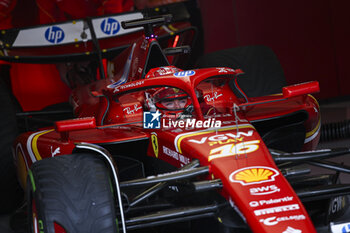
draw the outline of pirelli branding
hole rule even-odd
[[[255,210],[254,213],[256,216],[260,216],[264,215],[277,213],[291,211],[300,209],[299,205],[297,204],[293,204],[291,205],[287,205],[274,207],[270,208]]]

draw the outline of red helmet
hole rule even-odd
[[[151,99],[147,102],[152,104],[149,106],[151,110],[155,110],[157,109],[164,114],[177,117],[187,109],[192,103],[191,98],[188,96],[189,95],[180,89],[171,87],[160,87],[162,88],[157,88],[153,89],[152,93],[149,93],[148,98]]]

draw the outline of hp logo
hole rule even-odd
[[[350,224],[345,225],[342,229],[342,233],[346,233],[350,232]]]
[[[50,27],[45,31],[45,36],[46,40],[54,44],[58,44],[59,43],[63,40],[65,35],[63,30],[60,27],[54,26]]]
[[[195,71],[191,70],[187,70],[189,71],[183,71],[174,73],[175,78],[176,77],[180,77],[191,76],[195,75]]]
[[[103,20],[100,27],[103,32],[108,35],[113,35],[117,34],[120,29],[120,25],[118,21],[112,18],[108,18]]]

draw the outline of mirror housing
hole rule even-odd
[[[304,95],[318,92],[320,91],[319,84],[319,82],[317,81],[310,81],[312,82],[307,82],[299,84],[292,85],[285,87],[282,88],[283,96],[284,98],[288,98],[296,96]]]
[[[97,128],[96,127],[96,121],[94,117],[88,117],[84,118],[80,118],[67,120],[65,120],[55,122],[55,130],[61,134],[61,140],[65,142],[69,141],[69,132],[72,131]]]

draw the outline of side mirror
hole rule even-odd
[[[61,133],[61,139],[66,142],[69,141],[69,132],[72,131],[97,128],[96,127],[96,121],[94,117],[88,117],[84,118],[80,118],[67,120],[57,121],[55,124],[55,128],[57,132]]]
[[[285,87],[282,88],[283,96],[284,98],[288,98],[292,97],[297,96],[314,93],[319,92],[320,90],[318,81],[312,81],[310,82],[302,83],[300,84],[292,85]]]

